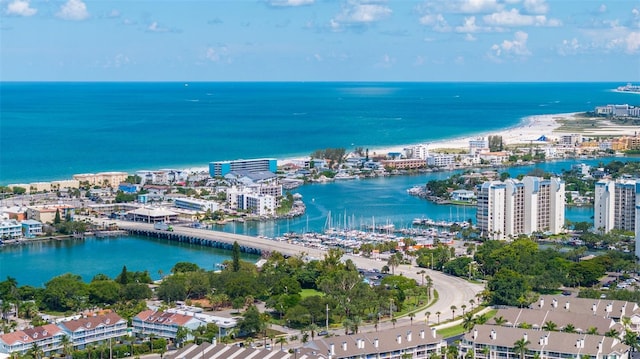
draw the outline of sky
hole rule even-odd
[[[0,0],[0,81],[404,81],[527,82],[531,81],[640,82],[640,0],[312,0],[135,0]]]

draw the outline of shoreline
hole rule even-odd
[[[468,149],[470,140],[491,136],[502,136],[505,145],[524,144],[530,144],[542,136],[554,138],[560,135],[557,131],[562,125],[558,120],[568,120],[585,111],[574,112],[538,115],[532,115],[524,117],[516,124],[510,127],[450,138],[425,141],[413,144],[404,144],[375,147],[370,147],[369,151],[374,155],[386,154],[393,152],[402,152],[407,148],[421,144],[426,145],[429,151]],[[608,127],[596,129],[589,131],[577,131],[572,133],[580,133],[588,136],[633,134],[634,131],[640,132],[640,126],[626,126]],[[174,167],[164,166],[154,170],[173,169],[184,171],[191,174],[208,173],[209,169],[208,164],[202,166],[194,165],[182,167],[178,165]],[[298,156],[292,155],[279,158],[275,157],[279,166],[294,161],[306,160],[309,156]],[[69,178],[34,181],[22,181],[30,183],[64,180],[72,179],[71,175]],[[144,169],[134,170],[112,170],[131,174]],[[349,156],[353,154],[353,149],[345,155]]]

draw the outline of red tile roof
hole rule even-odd
[[[49,338],[61,332],[60,328],[54,324],[48,324],[46,325],[27,329],[20,331],[13,332],[2,335],[0,335],[0,340],[9,345],[13,345],[19,342],[24,343],[32,343],[40,340]]]
[[[108,326],[106,327],[117,325],[115,324],[119,322],[124,320],[115,313],[106,313],[108,314],[87,317],[69,321],[58,323],[72,332],[94,329],[94,328],[102,326]]]

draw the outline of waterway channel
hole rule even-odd
[[[279,221],[232,223],[216,229],[231,233],[276,237],[288,232],[323,231],[328,224],[336,228],[358,228],[362,226],[394,224],[396,228],[410,227],[413,218],[428,218],[436,220],[460,220],[475,219],[475,208],[434,204],[425,200],[408,195],[406,190],[417,185],[423,185],[429,180],[446,178],[452,172],[440,172],[409,176],[399,176],[362,180],[339,181],[332,183],[305,185],[292,191],[302,195],[307,207],[305,215],[297,218]],[[154,279],[160,278],[160,273],[168,273],[173,265],[180,261],[193,262],[206,269],[215,269],[217,265],[230,257],[230,251],[195,245],[142,237],[127,236],[110,238],[58,241],[43,241],[20,246],[0,246],[0,278],[15,277],[20,285],[41,286],[53,276],[69,272],[80,275],[88,281],[97,273],[103,273],[112,277],[118,274],[125,264],[129,270],[148,270]],[[559,161],[505,169],[514,176],[528,173],[535,167],[553,173],[560,173],[562,169],[568,169],[576,161]],[[567,208],[566,219],[573,221],[592,221],[593,208]],[[607,163],[613,159],[583,160],[592,166],[600,162]],[[255,261],[258,257],[246,255],[245,259]]]

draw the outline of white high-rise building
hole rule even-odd
[[[504,239],[508,237],[513,237],[523,234],[529,235],[537,231],[541,232],[560,233],[563,229],[565,218],[564,214],[565,204],[565,191],[564,182],[558,178],[546,179],[526,176],[522,181],[508,179],[504,183],[499,181],[486,182],[481,186],[478,194],[477,221],[478,226],[485,236],[495,239]]]
[[[506,203],[505,199],[506,191],[506,185],[499,181],[490,181],[482,184],[477,196],[477,224],[483,235],[493,239],[502,239],[505,234],[505,227]]]
[[[606,233],[614,229],[618,229],[632,232],[636,230],[636,212],[637,180],[623,179],[615,181],[609,179],[605,179],[597,182],[595,186],[594,207],[594,229],[601,232]]]

